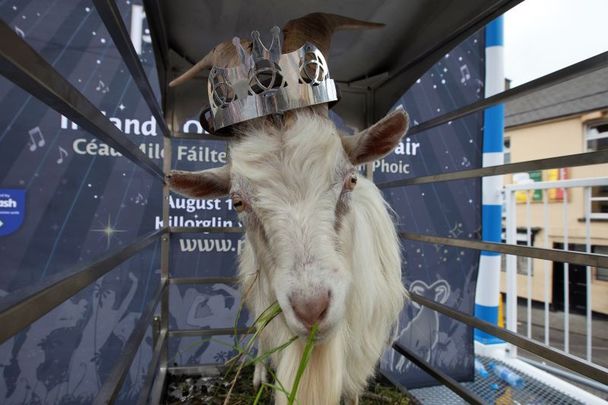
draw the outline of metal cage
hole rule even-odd
[[[117,48],[163,133],[165,150],[163,168],[159,167],[122,134],[101,112],[6,24],[0,22],[0,69],[3,75],[143,168],[163,183],[163,224],[169,224],[169,189],[164,179],[171,167],[171,147],[173,139],[220,139],[211,135],[187,134],[174,130],[175,117],[192,106],[180,105],[179,96],[166,85],[191,57],[167,34],[167,18],[180,18],[198,3],[186,0],[177,11],[167,2],[143,0],[150,25],[161,88],[163,109],[158,103],[138,58],[114,0],[94,0],[95,5]],[[159,305],[161,318],[155,320],[154,352],[138,403],[159,403],[162,399],[169,367],[167,358],[168,340],[171,336],[193,336],[233,334],[234,329],[170,330],[168,322],[169,307],[168,284],[234,282],[234,278],[173,278],[169,271],[170,236],[180,233],[239,233],[241,228],[185,228],[165,226],[140,238],[129,245],[88,265],[71,269],[8,297],[0,310],[0,343],[5,341],[130,257],[161,238],[161,281],[158,289],[149,302],[125,345],[124,351],[98,394],[95,404],[112,403],[117,397],[130,365]],[[343,69],[343,78],[337,77],[344,99],[339,111],[352,121],[363,120],[365,125],[384,115],[392,103],[427,69],[440,57],[468,36],[522,0],[473,1],[462,3],[443,1],[444,10],[432,23],[429,7],[420,0],[409,2],[407,6],[398,1],[386,2],[394,9],[401,10],[403,19],[412,8],[428,18],[419,22],[411,21],[400,31],[404,35],[426,24],[436,31],[434,35],[417,39],[391,66],[384,65],[374,71],[351,71]],[[603,384],[608,384],[608,373],[590,363],[416,294],[411,293],[411,299],[419,304],[478,329]],[[463,107],[412,127],[408,134],[419,133],[494,105],[518,98],[595,70],[608,66],[608,51],[530,82]],[[500,175],[524,171],[608,163],[608,150],[597,151],[387,182],[378,184],[379,189]],[[608,267],[608,257],[596,254],[451,238],[407,232],[398,234],[403,239],[591,266]],[[483,403],[479,396],[429,364],[401,344],[395,343],[393,348],[470,403]],[[387,40],[384,45],[388,52],[394,45]],[[253,6],[263,8],[260,2],[252,2]],[[364,2],[359,2],[365,15]],[[236,333],[248,333],[247,328]],[[314,9],[316,3],[305,7]]]

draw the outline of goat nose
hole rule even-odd
[[[290,302],[296,316],[304,325],[306,328],[311,329],[314,324],[321,322],[326,315],[330,302],[330,291],[325,291],[311,298],[297,295],[291,297]]]

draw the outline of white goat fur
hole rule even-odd
[[[282,351],[274,353],[271,359],[278,379],[287,390],[291,388],[304,346],[306,330],[298,329],[286,292],[296,289],[313,290],[322,284],[331,286],[332,298],[326,322],[332,325],[316,344],[309,364],[300,383],[297,400],[304,405],[338,404],[341,397],[355,404],[373,373],[375,366],[383,351],[391,341],[391,333],[406,296],[402,283],[399,242],[390,213],[390,209],[373,183],[361,177],[349,196],[340,196],[344,174],[352,168],[334,124],[329,119],[316,115],[300,113],[286,130],[280,131],[271,127],[249,128],[241,140],[235,141],[230,150],[231,193],[240,193],[251,204],[252,212],[240,214],[246,229],[245,241],[240,257],[239,274],[244,301],[255,318],[277,300],[284,312],[269,324],[262,333],[259,342],[259,352],[268,351],[286,342],[296,333],[302,337]],[[348,208],[337,222],[336,204],[340,198],[347,198]],[[257,383],[266,376],[262,365],[257,365],[255,378]],[[284,404],[288,400],[283,393],[275,393],[275,404]]]

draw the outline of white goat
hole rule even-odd
[[[212,198],[229,193],[245,229],[245,242],[240,256],[239,271],[243,299],[255,318],[277,300],[283,312],[262,331],[259,342],[259,352],[268,351],[286,342],[294,335],[302,337],[285,349],[272,355],[271,361],[279,381],[289,390],[292,386],[309,330],[315,322],[319,327],[318,337],[308,366],[301,380],[297,398],[300,404],[311,405],[338,404],[341,398],[352,404],[356,404],[383,351],[390,342],[390,335],[406,296],[402,283],[399,242],[387,205],[373,183],[357,175],[356,166],[383,157],[393,149],[407,130],[408,118],[401,108],[355,136],[342,136],[328,117],[326,106],[289,111],[278,124],[270,120],[256,119],[241,127],[230,147],[230,163],[223,167],[196,172],[173,171],[168,178],[173,191],[195,198]],[[254,386],[266,380],[266,368],[258,363],[254,378]],[[278,392],[275,396],[275,404],[286,404],[287,397]]]

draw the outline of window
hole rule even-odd
[[[588,125],[586,133],[586,149],[589,151],[595,151],[608,149],[608,121],[604,121]],[[600,186],[596,187],[592,187],[591,198],[591,207],[590,218],[601,219],[608,219],[608,186]]]
[[[604,281],[608,281],[608,268],[604,268],[598,267],[597,270],[596,275],[596,279],[599,280]],[[597,246],[597,245],[592,247],[592,252],[597,254],[608,255],[608,246]]]
[[[608,122],[602,122],[589,125],[586,132],[586,145],[587,151],[596,151],[606,149],[608,149]]]

